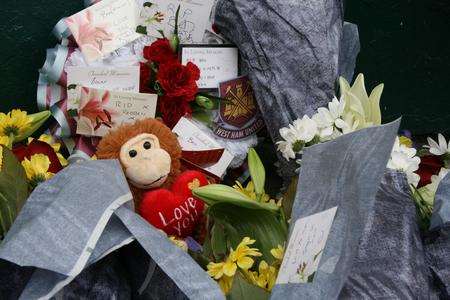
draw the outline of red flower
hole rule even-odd
[[[194,100],[195,96],[198,91],[198,87],[196,82],[200,77],[200,70],[196,65],[190,62],[184,67],[179,61],[172,61],[160,66],[157,76],[157,79],[164,92],[164,95],[170,98],[182,98],[183,101],[188,102]]]
[[[43,154],[47,156],[50,161],[49,172],[54,173],[54,174],[58,172],[63,168],[53,148],[48,144],[44,142],[35,139],[27,146],[21,144],[13,148],[13,152],[17,158],[21,163],[25,158],[30,159],[32,155],[37,154]]]
[[[165,39],[159,39],[154,42],[149,46],[144,47],[143,54],[144,58],[155,63],[162,64],[170,61],[177,60],[177,56],[170,47],[170,43],[168,39],[164,38]]]
[[[151,70],[149,66],[148,65],[144,63],[140,63],[140,92],[143,93],[152,93],[153,91],[151,87],[150,89],[149,83],[151,74]]]
[[[162,118],[164,122],[169,128],[173,128],[179,120],[182,117],[186,115],[190,115],[192,112],[191,108],[188,102],[187,102],[182,98],[173,98],[166,96],[160,96],[159,99],[159,111],[161,112]]]
[[[418,185],[419,188],[428,184],[431,183],[431,176],[433,175],[437,175],[443,165],[442,159],[438,156],[432,155],[429,155],[421,157],[421,160],[418,171],[416,172],[420,177],[420,181]]]

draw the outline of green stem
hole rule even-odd
[[[179,13],[181,5],[179,5],[176,12],[175,17],[175,23],[174,34],[177,35],[178,35],[178,23]]]

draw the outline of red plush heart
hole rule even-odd
[[[185,237],[191,235],[197,223],[202,216],[204,208],[204,203],[200,200],[192,196],[191,190],[196,187],[202,186],[208,184],[206,177],[201,172],[195,171],[186,171],[179,175],[179,176],[173,184],[171,190],[163,189],[152,190],[144,193],[142,201],[139,210],[141,216],[154,226],[164,231],[169,235],[175,235],[181,237]]]

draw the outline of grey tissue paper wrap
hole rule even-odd
[[[339,75],[343,75],[350,81],[353,74],[356,58],[359,51],[359,39],[356,25],[343,22],[343,8],[340,0],[323,0],[307,1],[273,0],[245,1],[239,0],[219,0],[215,12],[215,25],[223,36],[239,48],[241,57],[241,66],[243,73],[249,75],[255,95],[273,142],[280,141],[279,129],[306,115],[312,116],[318,108],[326,105],[335,94],[335,84]],[[280,154],[281,171],[284,178],[295,174],[291,164],[285,164]]]
[[[190,256],[172,243],[161,233],[130,209],[132,196],[118,160],[100,160],[75,163],[66,168],[47,181],[39,185],[30,196],[0,247],[0,258],[22,266],[37,267],[21,295],[20,299],[47,299],[55,295],[71,282],[85,269],[107,255],[136,239],[146,252],[189,299],[225,299],[218,286]]]
[[[346,283],[340,294],[341,299],[432,299],[437,298],[431,279],[425,255],[417,219],[415,205],[411,195],[411,191],[404,173],[392,170],[386,170],[375,198],[374,208],[369,213],[358,247],[358,253],[353,262],[352,268]]]
[[[391,152],[399,124],[399,120],[386,125],[364,129],[338,138],[338,139],[306,148],[303,156],[295,202],[292,210],[290,232],[297,219],[317,213],[338,205],[338,207],[314,281],[306,284],[279,284],[274,286],[271,299],[336,299],[350,274],[354,260],[358,253],[359,241],[370,212],[374,208],[375,196]]]

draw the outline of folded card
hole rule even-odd
[[[201,42],[205,31],[210,25],[209,19],[214,0],[152,0],[150,1],[144,1],[140,12],[138,24],[136,31],[140,33],[156,37],[161,37],[161,31],[167,36],[174,32],[176,15],[176,10],[180,7],[178,18],[178,33],[181,43],[191,44]]]
[[[87,61],[90,62],[104,57],[108,54],[136,39],[141,36],[135,31],[139,9],[135,0],[103,0],[66,19],[66,23],[71,31],[73,36],[81,50]]]
[[[184,117],[181,118],[172,131],[178,136],[178,140],[183,151],[201,151],[208,150],[223,149],[221,145],[210,136],[202,130],[192,121]],[[227,168],[233,159],[234,157],[228,150],[224,150],[223,153],[218,162],[210,166],[205,167],[204,169],[220,178],[225,174]]]
[[[78,104],[77,134],[92,136],[103,136],[108,133],[110,129],[127,122],[131,122],[145,118],[154,118],[155,116],[157,101],[157,94],[151,94],[135,93],[112,91],[78,86],[70,90],[69,97],[77,97],[69,100]]]
[[[133,92],[139,92],[139,66],[119,67],[114,68],[100,67],[82,67],[75,66],[67,68],[67,87],[73,87],[73,85],[78,85],[87,87],[114,91]],[[68,110],[77,109],[79,104],[68,101]]]
[[[276,283],[278,284],[297,283],[305,283],[312,282],[317,271],[322,254],[326,245],[326,243],[336,212],[337,206],[329,209],[297,220],[291,235],[289,241]]]
[[[238,67],[239,61],[238,50],[235,46],[217,45],[182,45],[181,50],[181,59],[183,64],[191,62],[197,65],[201,71],[200,78],[197,82],[200,89],[218,89],[220,83],[238,77]]]

